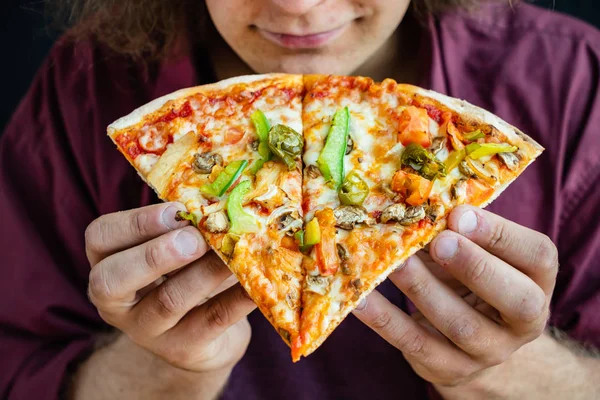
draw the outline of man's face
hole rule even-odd
[[[245,63],[258,73],[278,72],[295,73],[315,73],[350,74],[373,55],[392,34],[406,13],[410,0],[206,0],[207,6],[212,19],[218,31],[229,45]]]

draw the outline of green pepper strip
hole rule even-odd
[[[242,205],[244,197],[251,187],[250,181],[246,180],[239,183],[231,192],[227,200],[227,204],[226,204],[228,216],[231,223],[228,233],[238,235],[255,231],[257,227],[256,222],[253,216],[245,212]]]
[[[494,155],[499,153],[514,152],[518,150],[518,148],[509,144],[486,143],[482,144],[472,143],[466,147],[466,151],[468,156],[472,159],[478,159],[483,157],[488,156]]]
[[[263,164],[271,159],[271,152],[268,145],[268,134],[270,129],[270,125],[264,113],[261,110],[257,110],[250,116],[258,136],[259,140],[258,152],[262,159],[255,160],[250,168],[250,173],[255,174],[262,168]]]
[[[350,116],[348,106],[343,109],[338,111],[334,114],[333,121],[326,139],[326,142],[317,161],[318,166],[325,179],[333,188],[337,190],[344,180],[344,159],[348,138]]]
[[[401,163],[404,165],[410,166],[417,171],[419,175],[429,180],[433,180],[439,177],[444,177],[447,175],[446,166],[441,162],[431,153],[425,149],[419,144],[415,143],[411,143],[405,148],[401,158]]]
[[[478,139],[486,137],[485,136],[485,134],[478,129],[472,132],[468,133],[462,136],[468,141],[474,141]]]
[[[446,169],[449,174],[453,169],[454,169],[463,161],[466,156],[466,152],[464,148],[460,150],[451,152],[448,156],[445,162]]]
[[[212,183],[202,185],[200,188],[201,193],[215,197],[221,197],[238,178],[246,167],[248,163],[245,159],[238,161],[234,161],[229,164],[225,168]]]
[[[358,206],[362,205],[369,193],[369,188],[366,182],[354,171],[351,171],[346,177],[338,192],[338,196],[342,204]]]

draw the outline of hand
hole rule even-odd
[[[539,337],[544,331],[549,313],[549,306],[558,268],[557,251],[550,239],[544,235],[506,220],[489,212],[469,206],[459,206],[449,215],[449,229],[437,236],[431,244],[429,253],[437,265],[430,268],[416,255],[388,277],[415,305],[419,311],[410,317],[393,305],[375,290],[355,311],[356,316],[402,352],[415,371],[424,379],[440,386],[457,386],[472,380],[490,367],[502,363],[523,345]]]
[[[89,297],[105,321],[124,332],[133,342],[179,368],[196,372],[206,372],[232,368],[245,352],[252,332],[245,316],[256,307],[227,267],[208,246],[198,231],[186,221],[179,222],[175,220],[176,211],[186,209],[179,203],[166,203],[102,216],[90,224],[86,231],[86,252],[92,268],[89,283]]]

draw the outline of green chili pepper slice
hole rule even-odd
[[[518,150],[518,148],[509,144],[486,143],[480,144],[474,143],[466,146],[467,155],[472,159],[478,159],[487,156],[496,155],[494,154],[503,153],[514,152]]]
[[[405,148],[401,158],[401,164],[409,166],[416,170],[420,175],[429,180],[433,180],[439,177],[443,177],[447,175],[446,165],[438,160],[435,156],[420,145],[416,143],[411,143]]]
[[[238,178],[246,167],[248,163],[246,160],[240,160],[238,161],[234,161],[227,165],[223,171],[218,175],[214,182],[202,185],[200,188],[201,193],[214,197],[221,197]]]
[[[466,156],[466,152],[465,148],[460,150],[451,152],[448,156],[445,162],[447,173],[449,173],[454,169],[463,161]]]
[[[268,139],[268,148],[285,163],[291,171],[297,167],[296,161],[301,155],[303,147],[303,136],[290,127],[279,124],[274,126],[269,130]]]
[[[256,222],[253,216],[245,212],[242,205],[244,197],[251,187],[251,181],[246,180],[239,183],[231,192],[227,200],[226,206],[227,208],[227,213],[231,224],[228,233],[238,235],[255,231],[257,227]]]
[[[333,121],[331,126],[324,146],[317,161],[318,166],[325,179],[334,189],[338,189],[342,183],[344,178],[344,157],[348,140],[350,114],[347,106],[334,114]]]
[[[463,137],[468,141],[474,141],[478,139],[486,137],[485,136],[485,134],[479,129],[469,133],[464,134]]]
[[[354,171],[351,171],[346,177],[338,192],[338,196],[342,204],[358,206],[362,205],[369,193],[369,188],[367,183]]]

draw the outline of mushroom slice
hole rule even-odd
[[[330,278],[328,277],[317,275],[318,276],[308,275],[307,274],[305,282],[305,290],[322,295],[326,295],[329,289]]]
[[[346,155],[350,154],[354,147],[354,142],[350,136],[349,134],[348,137],[347,144],[345,154]]]
[[[203,174],[210,174],[215,165],[223,166],[223,158],[219,154],[208,152],[203,153],[194,155],[194,159],[192,163],[192,169],[196,172]]]
[[[460,162],[458,167],[460,172],[465,176],[468,178],[478,178],[478,175],[474,172],[466,161],[461,161],[463,162]]]
[[[424,206],[413,206],[407,208],[404,218],[400,222],[401,225],[407,226],[420,221],[426,217],[426,214]]]
[[[340,228],[348,230],[352,230],[355,225],[364,223],[369,224],[373,223],[373,221],[368,215],[365,209],[361,207],[349,205],[342,205],[334,210],[334,215],[336,219],[336,226]]]
[[[405,217],[406,210],[406,206],[403,204],[394,204],[387,207],[380,216],[380,220],[382,223],[386,223],[390,221],[394,221],[399,222]]]
[[[446,143],[446,138],[444,137],[438,137],[434,138],[430,147],[428,150],[434,154],[436,154],[443,149]]]
[[[229,222],[226,212],[222,211],[217,211],[213,213],[209,214],[205,222],[205,226],[208,231],[212,233],[219,233],[226,232],[229,228]]]
[[[305,170],[307,176],[312,179],[315,179],[322,175],[318,167],[314,165],[309,165]]]
[[[507,152],[502,152],[504,153],[499,153],[497,154],[501,161],[506,165],[508,169],[512,171],[516,170],[519,165],[520,161],[518,157],[518,156],[513,153]]]
[[[432,204],[427,207],[426,211],[426,215],[432,222],[436,222],[437,219],[442,215],[444,211],[444,207],[440,204]]]
[[[458,203],[462,203],[466,200],[467,194],[467,180],[465,179],[460,179],[452,186],[451,191],[452,198],[458,201]]]

